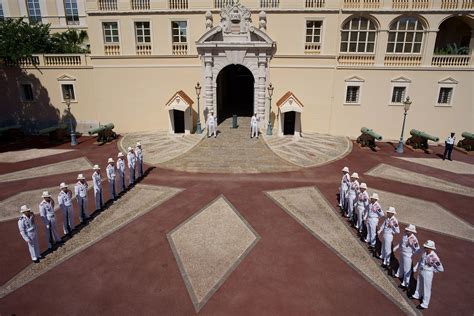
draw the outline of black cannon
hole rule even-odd
[[[90,135],[98,134],[97,138],[97,142],[105,143],[111,141],[117,137],[117,135],[113,130],[114,126],[113,122],[108,124],[98,126],[100,127],[94,128],[89,130],[88,133]]]
[[[464,132],[461,134],[464,139],[460,140],[457,145],[457,146],[466,150],[467,151],[474,151],[474,134],[469,132]]]
[[[21,125],[9,125],[11,126],[7,126],[0,128],[0,137],[1,139],[10,140],[15,140],[20,138],[24,136]]]
[[[364,127],[361,128],[361,133],[362,133],[357,139],[357,143],[358,143],[363,147],[368,147],[372,149],[376,148],[375,140],[379,141],[383,139],[383,137],[375,132],[371,129]]]
[[[45,128],[38,131],[39,136],[40,135],[49,135],[49,140],[53,142],[60,142],[66,140],[69,136],[68,128],[67,124],[63,123],[56,125]]]
[[[424,132],[416,130],[417,129],[413,129],[410,131],[411,137],[407,139],[406,144],[410,146],[415,149],[420,149],[427,150],[429,149],[428,140],[435,141],[433,142],[437,142],[439,141],[439,137],[433,136]]]

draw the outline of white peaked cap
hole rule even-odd
[[[352,173],[351,177],[353,178],[357,178],[358,180],[359,176],[357,172],[353,172],[355,173]]]
[[[416,228],[416,226],[412,224],[408,224],[410,225],[406,227],[405,230],[408,231],[415,233],[417,233]]]
[[[85,180],[85,178],[83,174],[79,174],[77,177],[77,180]]]
[[[138,142],[137,141],[136,146],[141,146],[141,144],[142,143]]]
[[[346,165],[342,170],[344,172],[348,172],[349,174],[349,169]]]
[[[360,188],[367,189],[367,187],[366,183],[361,183],[360,186]]]
[[[394,207],[390,206],[386,211],[388,213],[397,214],[396,209]]]
[[[435,242],[431,240],[429,240],[423,245],[425,248],[429,248],[434,250],[436,249],[435,244]]]
[[[22,205],[20,209],[20,213],[25,213],[23,212],[31,211],[31,209],[26,205]]]
[[[43,199],[45,197],[51,197],[50,193],[47,191],[43,191],[42,195]]]
[[[97,164],[93,166],[93,170],[100,170],[99,164],[98,166]]]
[[[379,197],[377,193],[373,193],[370,198],[373,199],[379,200]]]
[[[114,163],[114,160],[112,158],[108,158],[108,163]]]
[[[125,155],[121,152],[119,152],[117,156],[118,157],[122,157]]]
[[[60,185],[60,189],[67,188],[68,187],[66,183],[62,182]]]
[[[128,151],[131,151],[132,149],[132,147],[128,147]]]

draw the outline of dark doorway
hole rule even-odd
[[[245,67],[241,65],[229,65],[221,70],[217,78],[217,112],[218,124],[233,115],[250,117],[253,115],[254,107],[254,78],[251,72]]]
[[[296,117],[296,113],[295,111],[292,111],[284,113],[284,121],[283,134],[286,135],[294,135],[295,129]]]
[[[184,115],[184,111],[174,110],[173,109],[174,128],[174,133],[184,133],[185,131]]]

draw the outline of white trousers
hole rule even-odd
[[[358,205],[357,203],[356,213],[357,217],[357,221],[356,228],[358,228],[358,232],[362,232],[363,228],[363,220],[365,213],[366,210],[364,205]]]
[[[110,197],[113,201],[116,197],[115,180],[116,179],[111,179],[113,180],[109,180],[109,191]]]
[[[392,247],[393,235],[392,233],[384,233],[383,235],[382,248],[382,250],[381,248],[383,262],[385,265],[389,265],[390,263],[390,259],[392,251]]]
[[[49,229],[45,227],[46,229],[46,233],[48,244],[48,248],[52,248],[53,243],[60,241],[60,238],[58,233],[56,229],[56,226],[55,217],[52,218],[48,220]]]
[[[216,136],[216,129],[215,125],[209,125],[208,128],[208,137],[212,136]]]
[[[344,209],[346,208],[346,195],[348,188],[347,184],[343,183],[345,184],[341,184],[340,189],[340,197],[339,206]]]
[[[367,223],[367,229],[368,233],[367,237],[369,245],[371,246],[375,246],[376,242],[376,231],[378,223],[378,218],[368,218]]]
[[[94,192],[95,198],[95,202],[96,210],[100,210],[102,208],[103,204],[103,194],[102,189],[95,189]]]
[[[259,135],[258,134],[258,126],[256,125],[251,125],[251,137],[254,138],[252,137],[257,137],[257,139]]]
[[[77,198],[79,209],[79,214],[80,222],[83,223],[88,217],[86,212],[87,208],[87,197],[82,197],[78,196]]]
[[[138,165],[138,177],[140,177],[140,179],[143,175],[143,161],[138,159],[137,161]]]
[[[119,171],[118,174],[119,175],[119,179],[120,183],[119,184],[121,188],[120,187],[120,191],[124,191],[126,189],[125,178],[125,172],[123,172]]]
[[[73,208],[71,204],[71,206],[67,206],[63,205],[61,207],[63,215],[63,230],[64,234],[66,234],[71,233],[74,228],[73,213]]]
[[[431,291],[433,276],[433,271],[420,270],[418,274],[417,284],[415,293],[413,296],[416,298],[423,298],[421,306],[425,308],[428,308],[430,300],[431,295]]]
[[[32,260],[36,260],[36,259],[40,258],[41,254],[40,254],[38,237],[37,236],[36,232],[34,233],[29,233],[28,236],[30,238],[31,242],[27,242],[30,255]]]
[[[130,167],[129,170],[130,180],[129,178],[130,182],[130,185],[134,184],[135,180],[135,167]]]
[[[355,203],[356,197],[356,192],[351,190],[350,190],[348,195],[347,210],[346,212],[349,218],[352,218],[354,210]]]
[[[397,275],[402,278],[402,285],[405,286],[409,286],[409,283],[412,270],[412,257],[410,256],[404,255],[403,252],[400,256],[399,269],[398,267]]]

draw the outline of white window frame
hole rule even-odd
[[[436,94],[435,105],[437,107],[452,107],[454,103],[455,92],[458,83],[459,82],[454,79],[450,77],[447,78],[439,81],[438,83],[437,96]],[[452,89],[450,101],[449,103],[438,103],[439,96],[442,88],[448,88]]]
[[[63,4],[64,12],[64,14],[66,25],[71,26],[80,25],[79,3],[79,0],[62,0]],[[75,2],[76,6],[77,15],[68,15],[68,12],[66,8],[66,3],[71,3],[72,6],[72,2]],[[74,21],[77,23],[68,23],[68,16],[74,17],[77,18],[77,21]],[[71,9],[72,11],[74,10],[72,9]]]
[[[390,25],[388,32],[386,52],[388,54],[396,54],[417,55],[421,55],[423,52],[423,47],[425,39],[425,31],[426,33],[425,27],[421,20],[417,16],[410,17],[412,16],[402,16],[393,21]],[[402,30],[398,28],[400,24],[399,25],[400,20],[406,18],[416,19],[416,25],[420,25],[422,29],[420,30],[416,29],[410,30]],[[411,42],[406,41],[406,37],[407,33],[413,33],[413,38]],[[420,43],[420,48],[418,53],[413,51],[415,43]],[[396,51],[397,43],[402,43],[402,51],[398,52]],[[421,42],[416,42],[415,41],[417,32],[421,34]],[[410,52],[405,52],[405,48],[407,44],[412,44]],[[395,32],[395,37],[394,41],[390,41],[390,34]],[[404,34],[403,37],[404,37],[403,41],[399,41],[400,34]],[[393,50],[389,52],[389,45],[393,43]],[[397,25],[397,28],[394,30],[390,29],[393,25]]]
[[[0,12],[1,10],[0,20],[4,20],[5,18],[5,12],[2,0],[0,0]]]
[[[132,21],[133,25],[132,25],[134,33],[135,40],[135,44],[138,45],[152,45],[153,41],[153,33],[152,28],[153,30],[152,23],[150,20],[142,19],[137,19]],[[144,22],[149,23],[149,29],[150,33],[149,38],[150,36],[150,42],[138,42],[138,38],[137,33],[136,23],[142,23]]]
[[[345,87],[343,95],[343,105],[346,106],[359,106],[361,105],[362,95],[362,88],[365,81],[363,78],[356,76],[352,76],[352,77],[345,79]],[[348,87],[352,87],[354,86],[359,87],[359,91],[358,100],[355,102],[347,102],[347,93]]]
[[[37,97],[35,93],[33,84],[29,81],[20,81],[19,83],[18,81],[18,86],[20,93],[20,101],[23,102],[27,103],[28,102],[33,102],[37,101]],[[33,100],[27,100],[24,91],[23,87],[25,85],[29,85],[31,88]]]
[[[121,34],[120,31],[120,25],[119,21],[115,20],[103,20],[99,22],[101,22],[102,36],[104,44],[105,45],[120,45]],[[106,42],[106,38],[105,34],[104,23],[116,23],[117,25],[118,42]]]
[[[323,39],[324,20],[325,19],[313,18],[306,18],[304,28],[305,26],[304,41],[306,43],[314,43],[322,45]],[[321,22],[319,38],[321,39],[317,42],[313,41],[309,42],[307,40],[307,33],[308,29],[307,24],[309,22]],[[314,36],[314,32],[312,35],[312,40]],[[312,30],[314,31],[315,28],[313,26]]]
[[[399,106],[403,106],[403,101],[405,101],[406,97],[409,96],[409,89],[411,82],[411,80],[405,77],[400,77],[393,79],[391,82],[391,86],[389,96],[389,105]],[[401,87],[405,88],[405,93],[400,103],[396,102],[392,102],[393,93],[395,87]]]
[[[339,52],[343,54],[360,54],[373,55],[376,53],[378,36],[379,31],[378,26],[371,18],[363,16],[351,16],[351,18],[345,21],[345,23],[341,26],[339,34]],[[351,25],[352,21],[359,19],[365,19],[375,27],[374,31],[369,29],[363,30],[359,29],[351,29],[349,25],[349,29],[344,29],[344,26],[349,23]],[[359,43],[363,42],[359,42],[360,34],[363,32],[367,33],[366,41],[362,41],[365,43],[365,48],[363,52],[358,52]],[[355,42],[356,44],[356,51],[350,51],[351,37],[351,33],[357,33],[357,38]],[[344,41],[342,37],[343,32],[348,32],[348,37],[347,41]],[[367,47],[369,43],[373,43],[373,51],[367,51]],[[374,33],[375,35],[373,42],[369,40],[369,33]],[[345,51],[341,50],[343,42],[348,42],[347,43],[347,48]]]
[[[26,0],[25,5],[26,3],[26,10],[27,12],[28,20],[31,24],[31,18],[32,16],[29,7],[29,2],[32,1],[33,3],[37,3],[37,7],[34,8],[34,13],[35,13],[34,17],[38,17],[37,13],[38,10],[39,12],[39,16],[40,20],[34,22],[39,23],[41,24],[45,22],[43,17],[44,15],[43,8],[41,4],[41,0]]]
[[[59,96],[62,103],[65,103],[62,86],[65,85],[72,85],[73,87],[74,95],[74,99],[71,99],[71,103],[76,103],[78,102],[78,98],[76,86],[75,84],[76,80],[75,78],[65,74],[57,78],[59,90]]]
[[[190,31],[189,23],[188,19],[171,19],[170,22],[170,30],[171,40],[171,44],[180,43],[187,43],[189,46],[190,42],[190,34],[189,29]],[[186,41],[184,42],[176,42],[174,41],[173,30],[173,22],[186,22]]]

